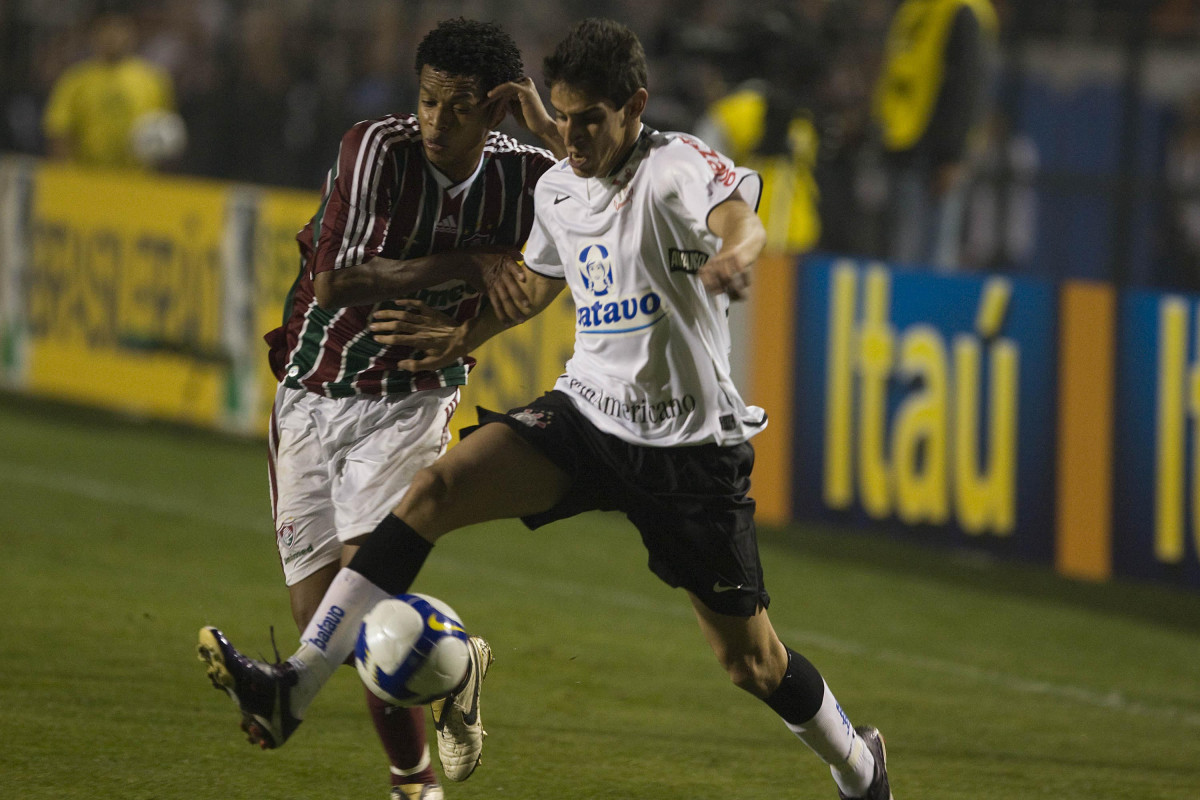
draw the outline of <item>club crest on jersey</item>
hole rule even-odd
[[[596,299],[594,303],[577,305],[577,329],[582,333],[625,333],[646,328],[660,321],[665,315],[661,298],[657,293],[650,291],[638,296],[616,296],[613,265],[608,248],[602,244],[596,243],[584,246],[578,255],[577,264],[584,289]]]

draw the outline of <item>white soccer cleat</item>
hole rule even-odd
[[[444,774],[448,779],[456,782],[466,780],[480,763],[485,733],[480,719],[479,704],[482,682],[495,657],[487,641],[477,636],[471,636],[468,641],[470,654],[471,668],[466,684],[456,693],[430,704],[437,735],[438,750]]]

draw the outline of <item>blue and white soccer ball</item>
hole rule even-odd
[[[364,618],[360,627],[355,649],[355,664],[361,678],[370,691],[386,702],[400,706],[420,706],[450,694],[460,685],[466,676],[470,659],[466,632],[456,612],[444,601],[422,594],[402,594],[379,602]]]

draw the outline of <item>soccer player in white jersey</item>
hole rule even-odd
[[[214,660],[224,667],[244,713],[287,736],[338,661],[352,650],[358,622],[377,600],[408,589],[436,541],[450,530],[495,518],[521,517],[531,528],[593,509],[622,510],[643,535],[652,571],[668,584],[685,590],[715,656],[737,686],[763,701],[829,766],[841,799],[891,800],[883,738],[874,727],[852,727],[815,665],[780,642],[770,622],[748,486],[754,452],[748,440],[767,423],[762,411],[743,402],[729,377],[727,303],[743,294],[766,237],[754,210],[760,186],[758,178],[689,135],[653,132],[640,122],[648,98],[645,56],[635,35],[619,23],[591,18],[578,24],[545,61],[544,74],[568,156],[542,178],[535,193],[536,219],[526,250],[526,290],[534,307],[542,307],[566,282],[577,307],[575,351],[553,391],[505,414],[481,411],[479,424],[459,445],[414,477],[412,489],[371,534],[328,591],[316,616],[331,619],[324,651],[307,644],[279,665],[244,658],[214,629],[207,629],[220,646]]]
[[[509,35],[494,25],[456,18],[439,24],[422,39],[414,61],[419,84],[418,113],[390,115],[357,123],[344,136],[315,217],[300,231],[301,269],[287,300],[283,325],[269,334],[272,364],[280,381],[271,420],[269,460],[277,548],[296,623],[303,631],[342,562],[354,554],[354,539],[368,533],[404,494],[414,473],[431,463],[449,443],[448,423],[474,360],[459,357],[428,370],[407,369],[413,350],[400,335],[387,346],[373,340],[369,327],[382,302],[400,299],[407,311],[393,312],[408,327],[431,327],[446,340],[476,341],[502,328],[485,300],[482,273],[518,256],[532,226],[534,185],[556,160],[549,151],[524,145],[494,130],[509,108],[522,124],[532,122],[561,153],[563,145],[530,80],[524,77],[520,52]],[[401,800],[440,800],[442,793],[430,761],[423,709],[395,708],[364,691],[390,770],[391,797]],[[464,727],[453,702],[433,707],[443,771],[452,780],[464,780],[478,763],[478,736]],[[491,659],[486,641],[475,637],[470,644],[480,677]],[[275,744],[248,721],[245,727],[251,741],[269,747]],[[520,101],[531,110],[527,121]]]

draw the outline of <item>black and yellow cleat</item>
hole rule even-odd
[[[197,650],[199,659],[207,664],[207,674],[214,687],[227,693],[237,704],[242,714],[241,728],[247,735],[248,741],[265,749],[273,749],[282,745],[302,722],[290,714],[290,690],[297,682],[297,674],[293,666],[286,662],[271,664],[248,658],[237,651],[220,631],[213,627],[205,627],[200,630]]]

